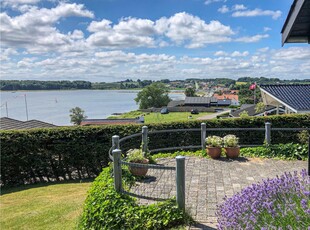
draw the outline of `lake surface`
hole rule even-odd
[[[1,117],[6,116],[6,102],[7,104],[9,118],[25,121],[27,120],[26,111],[26,104],[27,104],[28,110],[28,119],[30,120],[34,119],[43,121],[57,125],[70,125],[69,110],[74,107],[79,107],[83,109],[88,118],[93,119],[106,118],[113,113],[122,113],[138,109],[138,105],[133,101],[139,91],[121,90],[70,90],[66,91],[18,91],[14,92],[8,91],[1,91]],[[175,92],[173,92],[168,95],[175,100],[181,100],[185,98],[184,94]],[[26,103],[25,104],[25,94],[27,103]]]

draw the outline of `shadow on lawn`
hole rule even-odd
[[[3,195],[13,193],[30,189],[37,188],[54,185],[65,184],[82,183],[86,183],[93,182],[95,178],[90,178],[92,179],[74,180],[69,180],[50,182],[45,182],[47,183],[42,182],[33,184],[22,185],[11,187],[7,187],[1,188],[1,195]]]

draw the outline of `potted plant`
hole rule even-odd
[[[220,157],[221,153],[222,138],[218,136],[209,136],[206,138],[207,148],[207,152],[210,157],[214,159],[216,159]]]
[[[149,162],[149,161],[144,155],[141,149],[129,149],[127,153],[127,161],[131,163],[148,164]],[[129,166],[129,170],[133,175],[138,176],[145,176],[147,173],[148,169],[147,167],[133,166]]]
[[[224,147],[226,155],[229,158],[235,158],[239,156],[240,152],[240,146],[238,145],[239,141],[239,137],[238,139],[235,135],[226,135],[223,139]]]

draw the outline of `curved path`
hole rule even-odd
[[[215,229],[217,220],[215,214],[217,205],[222,203],[225,195],[229,197],[240,191],[243,188],[267,178],[272,178],[285,172],[300,171],[308,166],[306,161],[287,161],[270,159],[250,158],[239,158],[235,160],[229,160],[225,158],[217,160],[195,157],[186,157],[186,208],[192,216],[199,224],[190,227],[187,229]],[[149,179],[140,183],[132,189],[134,193],[158,198],[158,200],[170,197],[175,196],[175,171],[169,171],[149,169],[148,176]],[[171,166],[175,166],[175,159],[166,159],[158,159],[159,163]],[[140,199],[140,203],[151,203],[155,200],[145,199]]]

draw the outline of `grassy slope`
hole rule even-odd
[[[169,122],[176,121],[187,121],[189,116],[193,116],[191,120],[198,119],[196,118],[212,113],[204,112],[203,112],[197,115],[191,115],[190,112],[170,112],[169,114],[151,113],[144,113],[137,111],[133,111],[121,115],[119,116],[112,116],[108,118],[134,118],[143,114],[145,114],[144,118],[146,124],[153,123]]]
[[[7,190],[3,190],[0,199],[1,206],[0,209],[1,218],[0,223],[1,229],[74,229],[77,225],[78,219],[82,212],[82,208],[86,195],[88,189],[91,183],[89,181],[84,183],[63,183],[44,186],[40,187],[37,185],[33,185]]]

